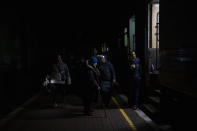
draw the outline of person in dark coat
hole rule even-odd
[[[56,63],[59,72],[61,75],[61,80],[64,81],[65,81],[66,85],[70,85],[71,83],[71,78],[69,70],[67,65],[64,61],[63,63],[62,56],[61,55],[57,55],[57,60],[58,58],[57,65]]]
[[[133,109],[137,109],[139,105],[139,100],[140,86],[141,82],[140,84],[141,78],[141,67],[140,60],[137,56],[136,58],[136,54],[133,50],[130,55],[130,59],[128,63],[128,74],[129,72],[128,79],[128,103],[130,107],[133,107]]]
[[[84,113],[88,115],[91,115],[91,111],[92,112],[94,111],[93,107],[93,103],[94,103],[98,93],[98,90],[102,89],[100,87],[100,80],[99,82],[100,73],[97,67],[97,63],[98,61],[96,57],[91,57],[90,61],[88,62],[87,69],[87,82],[86,80],[87,85],[85,91],[84,108]]]
[[[104,103],[104,104],[107,108],[111,99],[111,97],[112,85],[115,84],[116,80],[116,76],[114,68],[111,62],[106,60],[105,56],[101,56],[103,55],[99,56],[100,58],[99,70],[101,74],[100,78],[101,80],[101,85],[102,95]]]
[[[60,93],[61,94],[63,98],[63,102],[64,102],[66,91],[67,86],[71,84],[71,79],[68,67],[66,63],[64,61],[63,63],[62,57],[61,55],[57,55],[57,59],[56,63],[52,64],[52,67],[49,75],[48,78],[50,80],[50,84],[49,84],[52,90],[52,94],[54,107],[58,107],[58,106],[57,102],[58,103],[57,99],[59,96],[58,94]]]

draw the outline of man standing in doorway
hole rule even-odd
[[[135,110],[138,108],[139,104],[139,97],[140,89],[141,73],[141,67],[140,60],[137,56],[136,58],[136,54],[133,50],[130,54],[130,58],[128,64],[128,74],[129,72],[128,79],[128,92],[129,90],[128,97],[128,102],[129,106],[133,107],[134,111]]]

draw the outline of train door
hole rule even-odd
[[[159,56],[159,1],[157,1],[153,0],[153,1],[149,3],[148,8],[148,43],[149,63],[148,61],[149,65],[149,72],[157,72],[159,69],[159,65],[160,61]]]
[[[147,75],[146,86],[148,87],[147,90],[148,96],[150,96],[156,92],[154,91],[160,91],[159,88],[159,67],[160,63],[159,46],[159,0],[152,0],[152,1],[148,3],[148,21],[147,25],[148,25],[147,41],[147,54],[147,70],[146,68]]]

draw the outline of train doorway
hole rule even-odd
[[[158,72],[159,68],[160,61],[159,54],[159,1],[157,0],[152,0],[148,5],[148,53],[149,53],[148,57],[149,61],[148,60],[149,68],[149,72]]]

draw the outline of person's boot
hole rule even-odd
[[[91,116],[92,115],[91,111],[87,110],[84,110],[84,115]]]
[[[86,115],[91,116],[92,114],[90,110],[90,107],[85,107],[84,110],[84,115]]]
[[[53,108],[57,108],[58,106],[59,105],[55,102],[53,106],[55,107]]]

